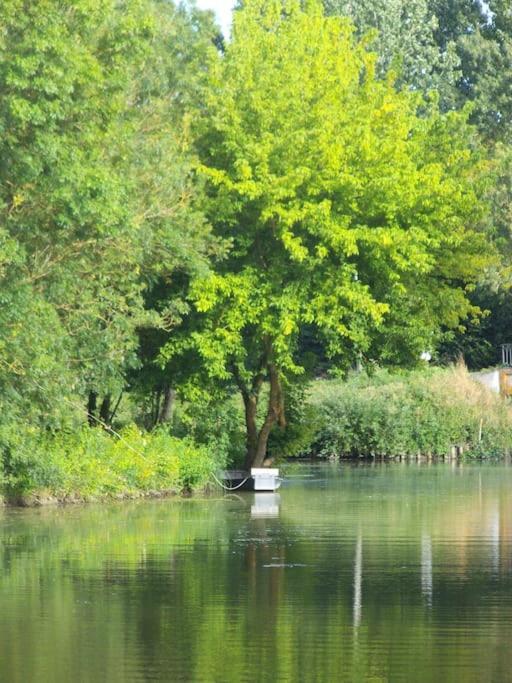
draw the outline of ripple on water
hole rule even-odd
[[[125,681],[380,681],[471,682],[511,680],[512,660],[509,645],[512,615],[512,470],[504,467],[468,466],[454,474],[450,467],[328,467],[296,469],[275,500],[258,501],[252,493],[222,500],[162,501],[41,511],[3,511],[0,518],[0,680],[12,682]]]

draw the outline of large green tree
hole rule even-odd
[[[509,2],[498,0],[483,3],[478,0],[436,0],[434,6],[439,22],[436,38],[441,47],[448,42],[455,45],[460,62],[460,77],[457,82],[457,99],[459,106],[469,101],[472,107],[471,120],[477,125],[481,138],[490,152],[494,169],[493,181],[487,191],[490,207],[489,226],[502,255],[502,267],[487,272],[472,296],[475,303],[487,310],[484,320],[465,323],[463,333],[456,334],[452,342],[444,346],[443,353],[451,357],[462,353],[472,367],[482,367],[494,364],[500,360],[499,343],[512,340],[512,319],[509,302],[512,279],[510,275],[512,180],[512,153],[511,149],[512,97],[510,64],[512,56],[512,25]]]
[[[505,0],[491,0],[487,3],[472,0],[324,0],[325,10],[330,14],[349,16],[354,22],[358,35],[367,36],[373,49],[377,52],[380,69],[384,72],[394,63],[398,69],[397,86],[403,86],[427,92],[435,90],[439,93],[441,106],[445,109],[458,108],[468,101],[473,102],[472,120],[488,140],[504,139],[509,136],[512,97],[510,86],[511,28],[509,2]]]
[[[247,435],[247,465],[259,465],[264,460],[269,433],[276,423],[285,424],[283,378],[302,372],[296,353],[299,334],[304,326],[324,340],[331,355],[341,357],[380,352],[373,341],[388,330],[412,356],[433,344],[441,326],[456,326],[472,309],[465,292],[485,263],[485,241],[475,228],[483,210],[478,197],[479,161],[469,144],[473,134],[461,114],[417,116],[420,98],[407,90],[398,92],[392,79],[376,77],[376,57],[354,39],[352,25],[345,19],[324,16],[320,6],[312,1],[304,10],[298,0],[250,0],[235,15],[232,40],[212,71],[207,111],[200,125],[198,144],[202,158],[201,172],[208,182],[207,212],[218,238],[231,241],[230,255],[218,262],[214,272],[195,281],[190,298],[202,316],[201,324],[164,349],[163,356],[167,361],[180,351],[193,349],[201,357],[212,378],[235,381],[244,400]],[[261,424],[257,419],[258,403],[268,380],[268,401]]]
[[[471,102],[470,121],[477,126],[481,139],[489,151],[494,169],[493,183],[488,186],[487,196],[491,209],[488,219],[489,229],[502,252],[503,262],[501,269],[486,272],[471,298],[477,306],[484,304],[489,313],[483,324],[470,318],[443,348],[443,355],[458,356],[462,349],[469,363],[492,363],[500,350],[494,347],[496,339],[511,338],[511,318],[503,314],[509,307],[504,305],[510,285],[510,179],[512,95],[510,69],[512,50],[512,26],[509,1],[493,0],[485,4],[479,0],[422,0],[385,2],[361,0],[324,0],[325,7],[332,13],[349,15],[354,21],[359,35],[371,35],[372,30],[376,32],[371,45],[378,52],[381,69],[396,61],[399,66],[398,86],[429,92],[434,87],[438,92],[442,110],[458,109]]]
[[[158,0],[6,0],[0,4],[0,282],[0,389],[1,413],[28,420],[31,416],[43,426],[59,426],[69,413],[81,413],[70,406],[83,405],[88,394],[90,413],[95,411],[96,395],[104,397],[103,417],[109,417],[109,395],[123,385],[125,369],[137,364],[138,327],[148,324],[161,324],[160,316],[146,310],[143,293],[153,282],[203,257],[208,230],[193,200],[186,110],[196,100],[213,29],[202,15]]]

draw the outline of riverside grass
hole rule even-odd
[[[308,453],[330,457],[385,457],[425,455],[446,456],[454,446],[463,446],[466,457],[499,457],[509,452],[512,442],[512,408],[510,403],[474,381],[463,366],[394,373],[383,370],[374,373],[353,375],[347,380],[318,380],[313,383],[292,424],[283,448],[281,432],[273,436],[271,456],[279,458]],[[203,411],[188,417],[200,421],[205,431],[187,429],[195,438],[171,436],[165,429],[146,432],[132,424],[122,428],[119,439],[100,428],[83,427],[74,431],[53,434],[34,427],[17,430],[11,426],[0,431],[0,503],[35,504],[47,502],[74,502],[159,495],[204,489],[212,479],[212,474],[234,457],[219,439],[219,427],[233,438],[237,434],[240,406],[230,401],[227,418],[204,421]]]
[[[111,498],[134,497],[191,491],[203,488],[211,481],[211,475],[220,464],[207,447],[195,444],[192,440],[174,438],[164,431],[142,432],[134,425],[129,425],[121,431],[119,439],[102,429],[85,427],[70,434],[45,435],[35,429],[2,435],[2,466],[0,470],[0,495],[6,503],[33,504],[48,502],[72,502]]]
[[[354,375],[347,381],[336,380],[318,381],[311,388],[309,402],[314,409],[318,426],[312,451],[327,457],[348,457],[445,456],[451,454],[454,446],[462,447],[466,457],[499,457],[508,453],[512,445],[512,408],[509,402],[473,380],[464,365],[441,369],[437,368],[393,374],[381,369],[370,376],[364,374]]]

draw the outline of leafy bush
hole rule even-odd
[[[381,370],[372,376],[362,375],[353,376],[347,381],[319,381],[312,387],[309,402],[318,411],[319,419],[316,447],[319,453],[329,456],[387,456],[429,454],[440,456],[448,454],[454,446],[463,446],[469,455],[480,456],[503,455],[512,444],[512,410],[509,403],[472,379],[465,368],[459,366],[446,369],[433,369],[393,375]]]
[[[56,435],[44,434],[35,429],[17,432],[13,429],[1,434],[0,447],[3,488],[10,497],[42,492],[60,499],[75,498],[85,499],[104,496],[131,495],[152,492],[192,490],[206,485],[218,465],[211,450],[188,439],[180,439],[170,436],[163,430],[150,433],[141,431],[131,424],[122,431],[119,438],[110,435],[101,429],[85,427],[71,434],[61,433]]]
[[[206,400],[196,399],[192,402],[177,402],[172,428],[174,434],[181,437],[189,434],[196,443],[206,445],[215,453],[216,460],[222,464],[234,466],[243,466],[246,453],[246,437],[244,411],[242,401],[238,393],[224,393]],[[284,383],[287,424],[285,430],[276,425],[272,429],[268,444],[268,455],[275,459],[309,453],[318,429],[316,422],[316,409],[307,402],[307,383],[302,379]],[[258,424],[262,425],[267,409],[267,399],[269,387],[266,383],[262,389],[258,409]]]
[[[215,458],[219,465],[234,464],[241,464],[245,457],[245,432],[243,408],[240,398],[237,394],[220,397],[216,397],[209,400],[199,400],[177,404],[173,424],[173,433],[179,437],[189,436],[198,444],[206,446],[215,454]]]
[[[268,444],[268,454],[273,458],[290,457],[309,454],[317,435],[319,418],[317,408],[307,401],[307,383],[301,378],[293,382],[287,382],[285,386],[286,422],[286,427],[282,429],[276,425],[272,429]]]

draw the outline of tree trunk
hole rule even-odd
[[[111,414],[111,395],[107,394],[104,398],[101,405],[100,410],[100,419],[103,425],[110,426]]]
[[[282,389],[278,371],[274,363],[269,363],[268,368],[268,374],[270,382],[270,388],[267,413],[264,422],[258,432],[256,421],[258,394],[244,396],[247,436],[247,451],[245,465],[247,470],[253,467],[261,467],[265,459],[268,441],[272,427],[277,423],[282,427],[286,427]]]
[[[158,419],[160,412],[160,401],[161,393],[160,389],[158,389],[152,393],[151,409],[151,413],[150,422],[152,428],[158,424]]]
[[[96,417],[97,403],[97,395],[95,391],[90,391],[89,393],[87,407],[87,417],[89,426],[95,426],[97,423]]]
[[[123,396],[123,392],[122,390],[112,412],[110,416],[110,422],[112,423],[119,407]]]
[[[164,388],[163,400],[159,414],[157,419],[158,424],[164,424],[170,422],[174,406],[176,395],[176,391],[167,384]]]
[[[246,443],[247,447],[246,454],[246,468],[249,469],[256,458],[258,443],[257,414],[258,394],[250,393],[252,394],[245,393],[243,397],[244,398],[246,430]]]

